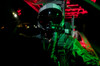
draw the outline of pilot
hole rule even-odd
[[[77,39],[73,38],[70,34],[67,35],[64,31],[64,17],[62,13],[62,10],[60,6],[54,3],[48,3],[46,4],[42,7],[40,9],[38,15],[38,28],[42,29],[41,30],[41,37],[44,51],[45,51],[47,58],[50,58],[46,61],[49,61],[49,64],[51,66],[52,66],[53,63],[54,65],[55,66],[81,66],[79,65],[88,66],[98,66],[98,61],[99,61],[98,57],[96,57],[92,55],[89,54],[86,49],[83,48]],[[48,60],[52,60],[50,61]]]

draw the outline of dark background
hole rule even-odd
[[[0,38],[3,39],[0,44],[2,48],[1,47],[2,53],[1,53],[3,60],[1,61],[3,61],[7,60],[5,61],[13,60],[9,62],[11,63],[9,64],[14,63],[11,65],[17,64],[20,62],[23,66],[24,63],[25,66],[24,62],[27,62],[26,64],[28,64],[27,60],[28,61],[29,60],[30,64],[33,64],[31,63],[35,61],[30,61],[34,59],[32,58],[39,59],[39,56],[35,57],[37,56],[36,55],[32,56],[33,54],[34,53],[38,53],[35,50],[37,50],[38,47],[39,49],[39,45],[36,44],[40,44],[38,39],[34,39],[34,43],[33,40],[33,39],[22,38],[22,40],[13,40],[13,38],[10,39],[12,40],[7,39],[10,37],[13,37],[13,34],[12,33],[17,23],[15,22],[10,22],[10,19],[14,19],[9,16],[11,16],[10,12],[13,8],[15,11],[20,8],[21,10],[22,8],[22,15],[20,17],[21,22],[29,22],[31,24],[36,24],[37,22],[37,15],[39,14],[24,2],[22,1],[24,0],[3,0],[5,1],[1,1],[0,11],[1,15],[0,13],[1,18],[0,23],[0,28],[3,25],[7,25],[9,29],[8,28],[7,32],[3,32],[3,34],[1,30],[0,31],[1,31],[0,36],[1,36]],[[87,38],[90,42],[95,51],[100,55],[100,45],[99,43],[100,37],[99,33],[100,35],[100,29],[99,25],[100,27],[99,21],[100,23],[100,10],[97,9],[91,5],[83,1],[77,0],[71,0],[73,1],[72,3],[80,4],[79,5],[83,8],[88,11],[88,14],[80,16],[82,17],[80,18],[75,19],[75,25],[77,26],[77,30],[80,32],[83,32]],[[96,4],[100,4],[100,2],[97,0]],[[32,52],[34,44],[35,45],[34,49],[34,51],[33,50]],[[20,52],[22,55],[20,56],[18,53]],[[27,46],[27,50],[22,50],[25,49],[26,49]],[[38,60],[35,62],[38,63]],[[26,58],[24,57],[29,56]],[[19,61],[19,62],[15,62],[17,61]],[[17,57],[15,56],[18,55]],[[37,54],[39,55],[39,53]],[[23,63],[21,63],[22,61]],[[22,48],[23,46],[23,49]],[[21,58],[21,61],[20,59]],[[15,60],[16,58],[16,61]]]

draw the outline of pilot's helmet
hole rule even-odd
[[[63,21],[63,16],[61,7],[58,5],[54,3],[48,3],[46,4],[42,7],[40,9],[38,15],[38,20],[41,27],[45,29],[53,29],[61,25],[62,19]]]

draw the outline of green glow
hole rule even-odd
[[[49,42],[48,51],[51,45]]]
[[[75,50],[79,56],[81,56],[83,58],[83,60],[86,64],[92,64],[92,65],[98,63],[99,60],[100,59],[92,55],[90,55],[86,49],[84,49],[76,38],[73,45],[73,50]],[[75,57],[74,51],[73,51],[73,53]],[[91,61],[92,60],[92,61]],[[91,62],[90,61],[91,61]]]
[[[100,6],[97,4],[93,2],[88,0],[83,0],[86,2],[90,4],[99,10],[100,10]]]
[[[86,48],[91,50],[92,49],[93,49],[89,41],[88,40],[84,34],[80,32],[80,34],[82,37],[85,43],[86,44],[87,44]],[[93,50],[93,54],[97,55],[96,56],[97,58],[98,56],[94,50]]]
[[[52,29],[55,29],[54,25],[53,27],[52,25]]]
[[[58,66],[60,66],[60,62],[58,60]]]
[[[64,25],[64,18],[60,24],[61,27],[65,26]]]
[[[57,17],[59,14],[60,13],[57,13]]]
[[[54,35],[54,39],[53,48],[51,54],[51,58],[54,58],[54,60],[58,59],[54,56],[55,48],[57,40],[57,32],[55,32]]]
[[[72,52],[71,52],[71,55],[73,55],[74,58],[81,57],[83,61],[82,62],[85,63],[86,65],[90,65],[91,64],[91,65],[97,65],[98,66],[98,61],[99,61],[99,58],[93,55],[89,54],[89,52],[81,46],[80,42],[78,40],[73,38],[72,36],[69,36],[67,37],[66,34],[64,34],[59,38],[59,40],[58,40],[58,46],[62,46],[63,47],[63,49],[59,49],[58,52],[60,54],[60,64],[61,66],[68,66],[65,63],[67,63],[67,61],[70,61],[66,59],[66,57],[63,55],[66,54],[67,51],[65,49],[71,50]],[[72,63],[76,63],[74,62],[75,60],[74,59],[71,59],[71,61]],[[65,53],[63,52],[66,51]],[[65,40],[67,40],[65,41]],[[80,60],[79,61],[80,61]],[[68,65],[69,66],[69,65]]]

